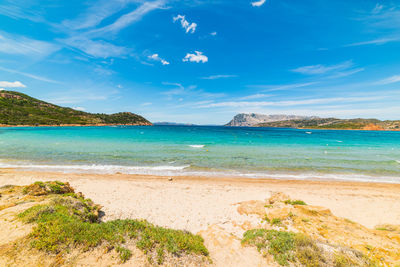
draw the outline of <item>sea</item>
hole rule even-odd
[[[83,173],[118,173],[175,176],[189,175],[202,176],[290,179],[343,180],[352,181],[400,183],[400,132],[390,131],[307,130],[299,129],[208,126],[163,126],[114,126],[92,127],[20,127],[0,128],[0,168],[16,168],[29,170]]]

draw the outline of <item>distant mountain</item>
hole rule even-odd
[[[400,130],[400,120],[394,121],[382,121],[375,119],[348,119],[326,118],[312,118],[314,119],[300,120],[291,120],[261,123],[254,126],[259,127],[271,127],[288,128],[311,129],[335,129],[358,130]]]
[[[69,108],[62,107],[36,99],[22,93],[11,91],[0,91],[0,125],[29,125],[33,126],[38,125],[152,125],[150,122],[141,116],[128,112],[123,112],[109,115],[107,114],[94,114],[76,110]]]
[[[251,114],[240,113],[242,114],[238,114],[227,124],[224,126],[254,126],[258,124],[278,121],[297,120],[306,120],[316,118],[318,117],[296,116],[298,115],[269,115],[250,113]]]
[[[154,122],[153,125],[157,125],[172,126],[195,126],[195,124],[186,123],[182,123],[168,122]]]

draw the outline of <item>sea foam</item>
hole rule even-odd
[[[189,145],[189,147],[196,148],[203,148],[206,146],[204,145]]]

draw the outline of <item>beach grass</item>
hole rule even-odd
[[[17,215],[21,220],[27,223],[35,223],[36,225],[30,235],[31,247],[51,253],[60,254],[76,249],[80,249],[84,251],[103,245],[116,250],[119,254],[121,262],[126,262],[132,255],[132,251],[125,247],[128,240],[134,241],[137,247],[147,255],[150,262],[162,264],[167,253],[178,257],[184,254],[193,254],[207,257],[209,253],[204,244],[204,240],[198,235],[194,235],[189,232],[164,228],[152,224],[144,220],[116,220],[105,222],[99,222],[99,207],[90,200],[71,192],[62,194],[63,189],[59,183],[51,182],[52,187],[47,183],[37,183],[23,191],[27,192],[34,187],[48,188],[54,195],[48,204],[36,205]]]
[[[334,266],[338,267],[351,266],[376,266],[370,260],[360,253],[353,250],[349,250],[351,253],[342,252],[346,249],[341,247],[342,250],[338,250],[333,256],[331,252],[327,253],[318,243],[316,240],[312,239],[304,234],[284,231],[265,229],[255,229],[244,232],[242,244],[245,245],[255,246],[259,252],[265,255],[270,254],[279,265],[286,266],[290,266],[294,264],[297,266]],[[350,255],[355,254],[356,256],[350,257]]]

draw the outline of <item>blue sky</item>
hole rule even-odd
[[[324,117],[400,119],[400,1],[354,0],[235,0],[150,0],[1,0],[0,5],[0,88],[19,91],[57,104],[91,112],[112,113],[122,111],[129,111],[140,114],[152,121],[168,121],[207,124],[220,124],[228,122],[237,112],[252,112],[270,114],[286,114],[315,115]]]

